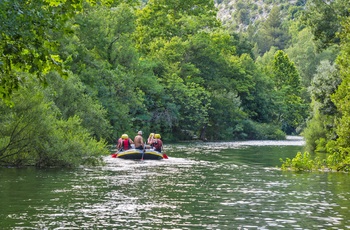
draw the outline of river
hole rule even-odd
[[[289,137],[286,141],[257,141],[205,143],[187,143],[166,145],[165,149],[170,159],[158,161],[134,161],[105,157],[106,165],[97,167],[82,167],[74,170],[21,168],[0,168],[0,229],[283,229],[350,229],[350,176],[346,173],[324,172],[303,173],[285,172],[280,170],[275,166],[280,166],[279,158],[294,157],[297,151],[302,151],[304,143],[302,139]]]

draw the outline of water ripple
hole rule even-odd
[[[22,186],[20,190],[10,190],[16,197],[2,195],[1,227],[11,229],[219,229],[349,229],[350,203],[350,180],[347,175],[334,173],[315,173],[295,174],[291,172],[283,172],[272,167],[271,161],[290,149],[279,146],[282,142],[275,143],[275,147],[266,146],[269,142],[220,143],[192,144],[184,151],[180,145],[173,145],[168,160],[154,161],[131,161],[109,157],[104,158],[106,165],[102,167],[83,168],[71,171],[23,173],[17,178],[0,181],[2,189]]]

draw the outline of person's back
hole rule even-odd
[[[131,148],[131,142],[130,144],[129,137],[128,139],[124,139],[122,143],[122,148],[123,150],[127,150]]]
[[[144,144],[142,136],[142,131],[139,131],[137,135],[134,139],[135,149],[139,149],[143,150],[144,148]]]
[[[156,151],[161,152],[162,150],[163,143],[161,139],[159,138],[161,138],[160,134],[155,134],[155,140],[153,142],[153,146]]]
[[[131,148],[131,144],[133,143],[130,139],[127,134],[123,134],[121,138],[120,138],[121,140],[120,143],[118,139],[118,149],[121,150],[127,150]]]
[[[154,138],[154,133],[151,133],[148,138],[147,143],[148,144],[152,146]]]

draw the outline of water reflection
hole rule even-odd
[[[282,172],[275,167],[280,157],[291,157],[303,147],[302,140],[289,140],[287,144],[283,142],[247,142],[209,143],[195,143],[167,145],[168,160],[156,161],[131,161],[109,157],[105,158],[106,165],[102,167],[86,168],[71,171],[59,170],[15,170],[0,169],[0,198],[2,210],[0,212],[0,228],[5,229],[166,229],[342,229],[350,228],[349,175],[342,173],[309,173],[297,174],[290,172]]]

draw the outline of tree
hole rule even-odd
[[[1,23],[0,46],[0,74],[0,98],[9,104],[12,93],[25,83],[25,78],[21,77],[20,72],[27,72],[35,75],[39,80],[39,82],[45,83],[45,74],[54,69],[62,76],[66,76],[64,70],[62,61],[57,52],[58,44],[54,34],[58,33],[69,34],[70,30],[66,25],[67,20],[82,10],[83,2],[78,0],[68,1],[57,1],[53,0],[37,1],[10,1],[6,0],[0,2],[0,19]],[[96,2],[88,0],[86,2]]]
[[[219,22],[216,18],[216,9],[212,0],[196,0],[188,1],[176,0],[172,1],[160,0],[149,0],[145,7],[138,11],[137,30],[135,36],[139,50],[143,53],[149,53],[152,42],[161,38],[168,41],[173,37],[180,37],[184,39],[193,34],[203,31],[207,31],[218,26]]]
[[[39,167],[51,167],[55,166],[62,167],[69,167],[78,166],[82,164],[98,164],[103,162],[100,156],[110,154],[106,148],[106,144],[103,140],[97,141],[91,137],[90,133],[86,129],[81,126],[81,120],[76,116],[71,117],[66,120],[58,118],[60,111],[54,106],[53,102],[44,96],[42,87],[35,81],[27,79],[27,86],[22,87],[17,91],[13,93],[14,107],[6,106],[4,102],[0,101],[0,124],[1,128],[0,137],[0,164],[8,166],[22,166],[33,165]],[[26,76],[21,77],[26,78]]]
[[[107,139],[110,137],[111,129],[109,121],[107,118],[107,111],[102,107],[101,103],[86,93],[86,87],[76,75],[70,74],[68,79],[63,79],[56,73],[51,72],[48,76],[48,86],[44,90],[45,96],[54,102],[54,106],[59,109],[59,117],[64,120],[75,117],[79,117],[81,121],[81,125],[89,131],[92,136],[99,140],[103,139]]]
[[[290,59],[294,62],[297,69],[300,74],[302,83],[305,88],[310,86],[314,75],[316,74],[318,66],[322,60],[329,60],[330,62],[334,62],[338,53],[338,48],[334,46],[328,48],[319,52],[318,51],[316,46],[313,40],[312,34],[309,28],[307,27],[297,33],[295,40],[291,46],[287,49],[285,51]]]
[[[261,24],[259,32],[255,34],[257,35],[252,39],[257,43],[259,50],[259,54],[263,54],[267,51],[273,46],[281,50],[285,48],[289,38],[287,31],[284,27],[281,13],[279,7],[274,6],[271,10],[266,21]]]
[[[200,85],[203,81],[199,80],[197,84],[199,70],[184,57],[188,56],[189,42],[185,41],[178,37],[175,37],[167,42],[160,38],[157,44],[162,44],[157,51],[149,54],[156,63],[153,70],[159,81],[162,85],[163,89],[161,93],[153,94],[153,97],[148,99],[147,102],[153,101],[155,103],[148,108],[152,116],[151,123],[157,124],[157,128],[163,131],[171,131],[180,137],[184,131],[188,132],[197,133],[199,129],[207,124],[208,120],[208,112],[210,105],[209,93],[204,87]]]
[[[242,69],[243,68],[246,75],[251,76],[251,80],[252,82],[251,87],[249,90],[249,97],[240,97],[242,101],[242,108],[248,115],[248,117],[254,121],[262,123],[269,123],[274,120],[275,110],[276,110],[274,85],[272,79],[268,77],[264,71],[261,71],[261,66],[253,61],[247,54],[241,56]]]
[[[290,61],[288,56],[282,51],[280,50],[275,53],[273,64],[273,70],[274,74],[273,78],[275,83],[275,86],[277,90],[282,90],[282,88],[286,88],[289,92],[297,95],[300,94],[301,88],[300,81],[300,77],[298,73],[294,64]]]
[[[350,64],[349,58],[350,52],[350,18],[349,16],[343,24],[343,30],[341,36],[341,54],[338,58],[338,64],[340,68],[340,74],[342,81],[336,91],[334,95],[332,95],[332,100],[336,106],[340,115],[336,123],[336,132],[338,136],[336,140],[327,143],[327,151],[331,154],[328,158],[328,162],[330,166],[339,170],[350,170],[350,139],[349,141],[350,129],[349,123],[350,117],[350,76],[349,72]]]
[[[325,152],[327,142],[336,138],[335,129],[334,117],[337,113],[337,109],[331,99],[331,95],[333,95],[341,81],[338,70],[335,64],[332,65],[329,61],[322,61],[318,67],[310,87],[309,86],[309,90],[312,100],[311,106],[312,108],[312,113],[306,127],[304,131],[304,136],[306,140],[306,144],[309,151],[315,151],[313,150],[321,151]]]
[[[310,2],[308,14],[306,16],[308,25],[312,27],[315,38],[318,42],[319,49],[323,49],[332,45],[340,43],[340,53],[337,59],[337,64],[341,81],[339,86],[338,71],[333,68],[329,69],[326,62],[322,64],[327,68],[322,68],[316,77],[311,88],[313,93],[313,99],[318,102],[314,104],[314,114],[313,118],[308,125],[307,134],[307,142],[317,150],[320,149],[328,153],[326,160],[322,162],[317,159],[312,160],[308,154],[304,154],[306,157],[305,161],[319,169],[321,167],[325,167],[339,171],[348,171],[350,168],[350,145],[349,138],[350,133],[349,124],[350,115],[349,94],[349,71],[350,64],[349,60],[350,48],[350,37],[349,2],[341,0],[337,1],[326,2],[315,0]],[[301,154],[292,160],[297,161]],[[332,102],[337,108],[335,112]],[[311,129],[317,129],[311,133]],[[328,100],[330,95],[331,101]],[[319,90],[321,87],[323,91]]]
[[[341,82],[341,79],[339,75],[339,71],[336,65],[332,64],[328,61],[321,61],[320,65],[317,67],[317,71],[315,75],[309,88],[310,94],[313,100],[319,104],[319,110],[321,114],[328,115],[334,115],[336,112],[336,107],[331,99],[331,95],[333,95],[336,90]]]
[[[156,88],[157,81],[151,71],[151,67],[144,61],[140,60],[132,38],[132,35],[135,29],[135,16],[132,6],[125,4],[121,4],[111,8],[103,6],[95,7],[87,7],[84,13],[77,15],[70,23],[75,32],[74,39],[68,39],[64,38],[60,40],[62,44],[60,51],[61,56],[66,60],[66,65],[70,68],[74,75],[79,76],[84,87],[84,92],[94,100],[98,100],[107,112],[107,117],[112,127],[112,135],[107,138],[111,142],[117,139],[122,133],[134,131],[136,128],[144,127],[150,116],[146,108],[145,100],[148,93]]]
[[[248,116],[241,110],[241,102],[239,98],[235,92],[229,91],[225,89],[216,89],[211,92],[212,96],[211,101],[213,109],[209,110],[209,122],[206,131],[207,135],[205,136],[210,140],[229,140],[243,138],[244,140],[245,136],[243,135],[235,135],[235,132],[241,121],[245,119]]]
[[[199,0],[186,2],[182,1],[175,1],[169,2],[161,0],[157,1],[149,1],[146,6],[138,11],[137,27],[135,34],[138,49],[142,55],[142,58],[150,63],[154,63],[153,72],[162,86],[163,90],[155,94],[151,94],[152,98],[147,98],[147,103],[153,102],[152,107],[148,108],[151,114],[151,122],[156,124],[158,129],[171,131],[175,135],[180,137],[185,130],[196,134],[200,128],[206,125],[208,118],[208,110],[210,106],[209,94],[204,85],[200,75],[200,70],[193,61],[191,50],[192,44],[198,34],[207,34],[219,24],[216,18],[216,10],[212,1],[204,0]]]
[[[304,16],[304,20],[311,30],[314,36],[313,37],[316,42],[318,49],[324,49],[335,44],[339,44],[340,40],[337,36],[337,33],[341,32],[342,28],[342,23],[341,25],[342,18],[349,16],[350,1],[346,0],[338,0],[332,1],[316,0],[312,0],[307,2]]]
[[[283,99],[283,101],[278,117],[278,121],[282,123],[283,130],[287,133],[295,132],[295,130],[298,126],[302,124],[306,116],[306,107],[301,97],[301,91],[302,89],[300,81],[300,77],[298,73],[294,64],[290,61],[288,57],[283,51],[280,50],[276,52],[272,65],[274,83],[276,91],[280,94]]]

